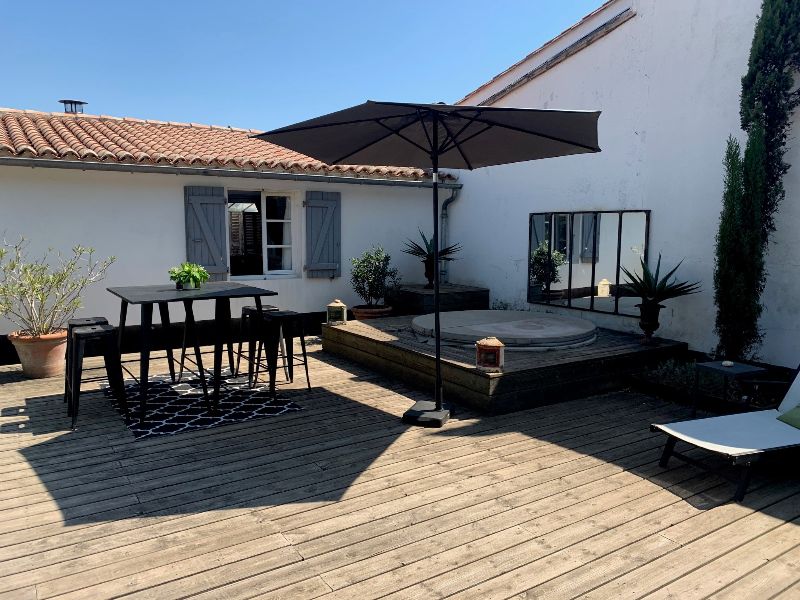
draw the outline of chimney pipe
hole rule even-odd
[[[83,106],[87,104],[86,102],[80,100],[68,99],[63,99],[58,101],[64,105],[64,111],[62,112],[73,114],[82,114],[84,111]]]

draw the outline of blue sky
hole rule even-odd
[[[4,47],[11,50],[11,60],[5,60],[0,106],[51,111],[61,109],[56,101],[67,96],[87,100],[87,113],[270,129],[371,99],[406,101],[454,102],[593,10],[603,0],[387,1],[197,1],[136,0],[132,2],[68,0],[27,2],[5,0],[2,5]]]

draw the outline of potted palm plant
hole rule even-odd
[[[424,264],[425,274],[427,281],[426,289],[432,289],[435,275],[434,264],[434,250],[433,239],[429,240],[421,230],[419,230],[423,243],[422,245],[415,241],[409,239],[405,242],[406,246],[403,252],[420,258]],[[453,244],[439,250],[439,255],[440,261],[449,261],[454,260],[453,255],[460,251],[462,248],[460,244]]]
[[[189,290],[198,288],[211,277],[204,267],[195,263],[184,262],[180,265],[169,269],[168,273],[171,281],[176,282],[176,288],[180,290]]]
[[[66,344],[66,324],[81,306],[81,297],[86,287],[102,279],[110,265],[115,261],[114,256],[101,261],[96,259],[92,248],[75,246],[70,255],[52,255],[52,249],[37,259],[30,259],[27,250],[27,241],[23,238],[13,244],[4,243],[0,248],[0,314],[13,322],[19,329],[7,335],[17,352],[25,375],[33,378],[50,377],[63,373]]]
[[[632,294],[641,298],[641,303],[636,305],[640,310],[640,319],[639,324],[645,335],[645,343],[650,343],[653,334],[660,326],[659,321],[660,309],[664,307],[661,303],[667,300],[700,292],[700,282],[678,282],[673,276],[682,263],[682,261],[665,275],[660,277],[661,254],[659,255],[655,274],[651,271],[642,257],[641,262],[642,275],[631,272],[624,267],[619,266],[628,279],[625,285]]]
[[[360,257],[352,258],[351,283],[355,292],[366,304],[352,307],[352,312],[357,319],[361,320],[386,316],[391,313],[392,307],[380,303],[385,298],[389,285],[397,285],[398,277],[398,272],[397,268],[390,267],[390,257],[380,245],[364,252]]]

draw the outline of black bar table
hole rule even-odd
[[[168,303],[183,302],[186,315],[186,336],[191,335],[195,350],[196,360],[205,394],[207,394],[204,374],[195,325],[193,302],[203,300],[215,300],[214,351],[214,380],[213,409],[217,408],[221,378],[223,347],[230,332],[231,315],[230,302],[232,298],[253,298],[260,314],[262,309],[261,298],[278,295],[275,291],[234,282],[207,282],[198,289],[177,290],[173,284],[167,284],[106,288],[109,292],[121,299],[119,326],[119,348],[121,353],[128,306],[132,304],[141,306],[140,351],[140,419],[145,420],[147,400],[153,307],[158,305],[163,327],[168,330],[170,326],[168,310]],[[166,348],[171,378],[175,379],[173,354],[168,334],[166,337]]]

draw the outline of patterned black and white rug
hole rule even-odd
[[[206,406],[199,378],[190,375],[178,383],[173,383],[168,375],[151,376],[148,388],[147,421],[142,424],[138,418],[139,385],[134,380],[126,381],[125,389],[131,417],[126,424],[137,439],[149,437],[210,428],[231,423],[239,423],[301,410],[298,404],[280,396],[273,401],[266,385],[250,389],[247,384],[247,377],[232,378],[229,371],[223,374],[225,384],[220,387],[219,409],[216,414],[211,414]],[[105,393],[122,415],[122,409],[107,387]]]

